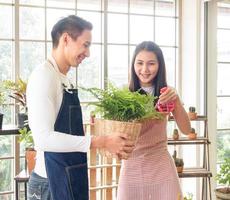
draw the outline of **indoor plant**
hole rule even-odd
[[[179,134],[178,129],[174,129],[173,132],[173,138],[174,140],[178,140],[179,138]]]
[[[189,107],[189,110],[188,115],[190,120],[195,120],[197,117],[196,108],[194,107]]]
[[[153,104],[155,97],[148,95],[142,95],[138,92],[130,92],[128,88],[119,89],[110,84],[109,83],[108,89],[104,90],[96,88],[91,88],[87,89],[83,88],[82,89],[91,93],[99,101],[95,103],[91,103],[91,105],[97,106],[94,112],[96,115],[100,114],[100,118],[97,117],[95,120],[95,135],[105,135],[111,133],[117,133],[121,132],[126,133],[134,140],[136,140],[142,129],[146,126],[151,126],[155,120],[159,120],[163,119],[163,115],[155,110]]]
[[[191,128],[191,130],[188,135],[188,138],[192,140],[196,139],[197,138],[197,134],[194,128]]]
[[[218,188],[215,190],[216,196],[218,200],[230,200],[230,158],[228,157],[229,158],[225,158],[224,161],[220,166],[220,170],[217,174],[216,178],[219,183],[220,184],[224,186]]]
[[[28,126],[26,126],[22,128],[19,130],[20,137],[19,135],[19,142],[22,142],[24,144],[25,148],[25,156],[27,167],[29,174],[31,173],[34,168],[35,164],[36,150],[35,152],[34,145],[34,141],[33,139],[31,130],[29,130]]]
[[[11,80],[4,80],[3,83],[3,88],[9,93],[8,96],[12,98],[16,101],[16,104],[20,106],[20,111],[18,114],[18,124],[19,128],[22,128],[24,126],[25,120],[27,120],[28,119],[27,114],[26,94],[26,91],[27,83],[20,78],[15,81],[15,82]]]
[[[172,156],[174,160],[175,165],[178,173],[182,173],[183,172],[184,162],[182,158],[177,158],[177,152],[178,151],[174,150],[173,156]]]

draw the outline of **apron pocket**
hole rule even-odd
[[[73,200],[87,200],[89,199],[88,194],[88,174],[87,169],[88,171],[87,163],[83,163],[85,164],[81,164],[70,166],[69,166],[65,168],[67,175],[69,186],[70,191],[73,198]]]

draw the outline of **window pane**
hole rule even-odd
[[[0,0],[1,3],[14,3],[14,0]]]
[[[45,0],[35,0],[37,1],[31,0],[20,0],[19,3],[22,4],[29,5],[33,5],[44,6],[45,4]]]
[[[128,15],[118,14],[108,14],[108,42],[111,43],[128,43]]]
[[[13,165],[13,161],[10,159],[6,159],[8,160],[0,160],[0,173],[1,171],[0,176],[0,192],[7,191],[9,191],[13,189],[12,187],[13,177],[12,169]]]
[[[130,15],[130,41],[132,44],[136,44],[141,42],[145,40],[145,41],[149,40],[153,41],[153,17],[144,16],[140,16]]]
[[[223,6],[222,7],[218,7],[218,18],[217,16],[218,23],[217,21],[218,25],[218,28],[230,28],[230,8],[229,4],[219,3],[218,2],[219,6]]]
[[[157,0],[155,3],[156,9],[155,13],[156,15],[167,16],[175,16],[175,1],[173,0],[167,0],[161,1],[163,0]]]
[[[13,25],[12,26],[13,16],[12,18],[13,12],[13,7],[11,6],[6,6],[0,5],[0,31],[1,29],[0,34],[0,38],[5,38],[3,39],[8,38],[6,39],[11,38],[13,37],[12,29]]]
[[[108,80],[110,81],[117,86],[121,86],[128,83],[128,48],[127,46],[123,46],[117,45],[118,46],[113,45],[109,45],[108,48]]]
[[[90,12],[78,11],[78,16],[81,17],[90,22],[93,24],[92,35],[92,42],[96,42],[101,43],[102,37],[102,30],[101,32],[102,28],[101,21],[102,16],[101,15],[103,14],[96,12]]]
[[[167,81],[168,85],[172,86],[173,88],[175,85],[175,49],[173,48],[161,48],[164,56],[166,71]]]
[[[0,41],[0,80],[2,80],[11,79],[12,69],[12,63],[13,59],[12,48],[13,43],[11,42],[4,41]]]
[[[44,62],[45,57],[45,53],[44,48],[45,50],[45,45],[44,43],[36,42],[21,42],[20,45],[20,76],[25,80],[27,80],[29,76],[33,69]]]
[[[19,24],[20,30],[20,39],[27,39],[44,40],[45,38],[45,26],[44,28],[45,23],[44,14],[45,10],[42,8],[21,7],[20,10],[20,26]]]
[[[154,8],[153,7],[153,1],[151,0],[134,0],[130,1],[130,13],[145,14],[149,14],[153,15]]]
[[[102,63],[101,58],[102,54],[101,56],[102,49],[101,51],[102,46],[100,45],[92,45],[92,47],[90,49],[90,57],[86,59],[79,65],[78,70],[78,85],[86,88],[93,87],[95,87],[100,88],[101,72]],[[79,93],[79,95],[81,102],[86,101],[93,100],[91,95],[87,92],[84,92],[80,90]]]
[[[158,45],[164,45],[175,46],[175,19],[171,18],[168,18],[156,17],[156,27],[155,40]]]
[[[218,52],[218,61],[221,62],[230,62],[230,39],[229,34],[230,36],[230,30],[218,30],[217,33]]]
[[[127,13],[128,11],[128,0],[109,0],[108,3],[108,11],[119,12],[123,12]]]
[[[230,114],[230,108],[229,104],[230,100],[230,97],[218,97],[217,100],[217,129],[223,129],[230,128],[230,117],[229,112]]]
[[[77,0],[77,8],[79,9],[94,10],[101,10],[102,5],[101,4],[101,0]]]
[[[74,10],[70,10],[54,9],[47,9],[47,39],[50,40],[51,40],[51,31],[56,22],[62,18],[67,16],[70,15],[75,14],[75,11]]]
[[[224,161],[223,160],[223,159],[228,157],[229,159],[230,155],[230,130],[224,131],[220,131],[220,129],[217,133],[217,156],[218,162]]]
[[[48,0],[46,1],[47,3],[47,7],[53,7],[68,8],[73,8],[71,9],[75,8],[75,0]]]
[[[230,64],[218,64],[217,77],[217,95],[230,95],[229,79],[230,69]]]
[[[8,157],[13,155],[12,148],[13,141],[13,137],[11,136],[0,136],[0,157]]]

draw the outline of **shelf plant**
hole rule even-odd
[[[16,101],[16,106],[17,104],[20,108],[20,112],[18,114],[18,124],[19,128],[22,128],[24,125],[24,121],[27,120],[27,110],[26,93],[26,89],[27,85],[26,81],[25,81],[20,78],[15,81],[9,80],[4,80],[2,84],[4,89],[5,89],[6,93],[8,93],[8,96]]]
[[[226,158],[225,158],[223,163],[220,166],[220,170],[218,174],[217,172],[216,180],[219,181],[217,182],[223,186],[218,188],[215,191],[217,199],[230,199],[230,158],[228,157]]]

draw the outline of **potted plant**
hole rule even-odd
[[[20,137],[19,135],[19,142],[22,142],[24,144],[25,148],[25,156],[27,167],[27,169],[29,173],[30,174],[34,168],[35,164],[35,162],[36,152],[34,148],[34,141],[33,139],[31,130],[29,130],[28,126],[26,126],[24,127],[19,130]]]
[[[179,138],[179,134],[178,129],[174,129],[173,132],[173,138],[174,140],[178,140]]]
[[[110,84],[109,83],[108,89],[104,90],[96,88],[88,88],[90,89],[82,88],[82,89],[91,93],[99,102],[93,103],[90,104],[96,106],[96,108],[94,112],[97,116],[95,119],[95,135],[105,135],[111,133],[120,132],[124,132],[128,134],[135,141],[145,126],[152,126],[153,122],[154,121],[163,119],[163,114],[157,112],[153,105],[155,97],[148,95],[142,95],[138,92],[130,92],[128,88],[119,89]],[[106,155],[106,152],[101,151],[102,155]],[[98,113],[101,116],[98,118]]]
[[[184,200],[192,200],[193,198],[193,194],[192,193],[188,193],[184,196]]]
[[[175,149],[174,152],[174,153],[172,157],[173,157],[176,168],[178,173],[182,173],[183,172],[184,162],[182,158],[177,158],[177,153]]]
[[[188,133],[188,138],[192,140],[196,139],[197,138],[197,134],[194,128],[191,128],[191,130],[189,134]]]
[[[220,170],[217,174],[216,178],[219,184],[223,185],[223,186],[216,189],[215,192],[217,200],[230,200],[230,158],[228,157],[229,158],[225,158],[223,163],[220,166]]]
[[[14,82],[15,81],[9,80],[4,80],[3,83],[3,88],[5,88],[9,94],[8,96],[16,101],[16,104],[20,106],[21,110],[22,111],[18,113],[18,121],[17,123],[20,129],[21,128],[23,127],[25,122],[28,118],[27,113],[26,94],[26,90],[27,84],[26,82],[19,78],[18,80]]]
[[[190,120],[194,120],[198,118],[197,117],[196,108],[194,107],[189,107],[189,110],[188,115]]]

